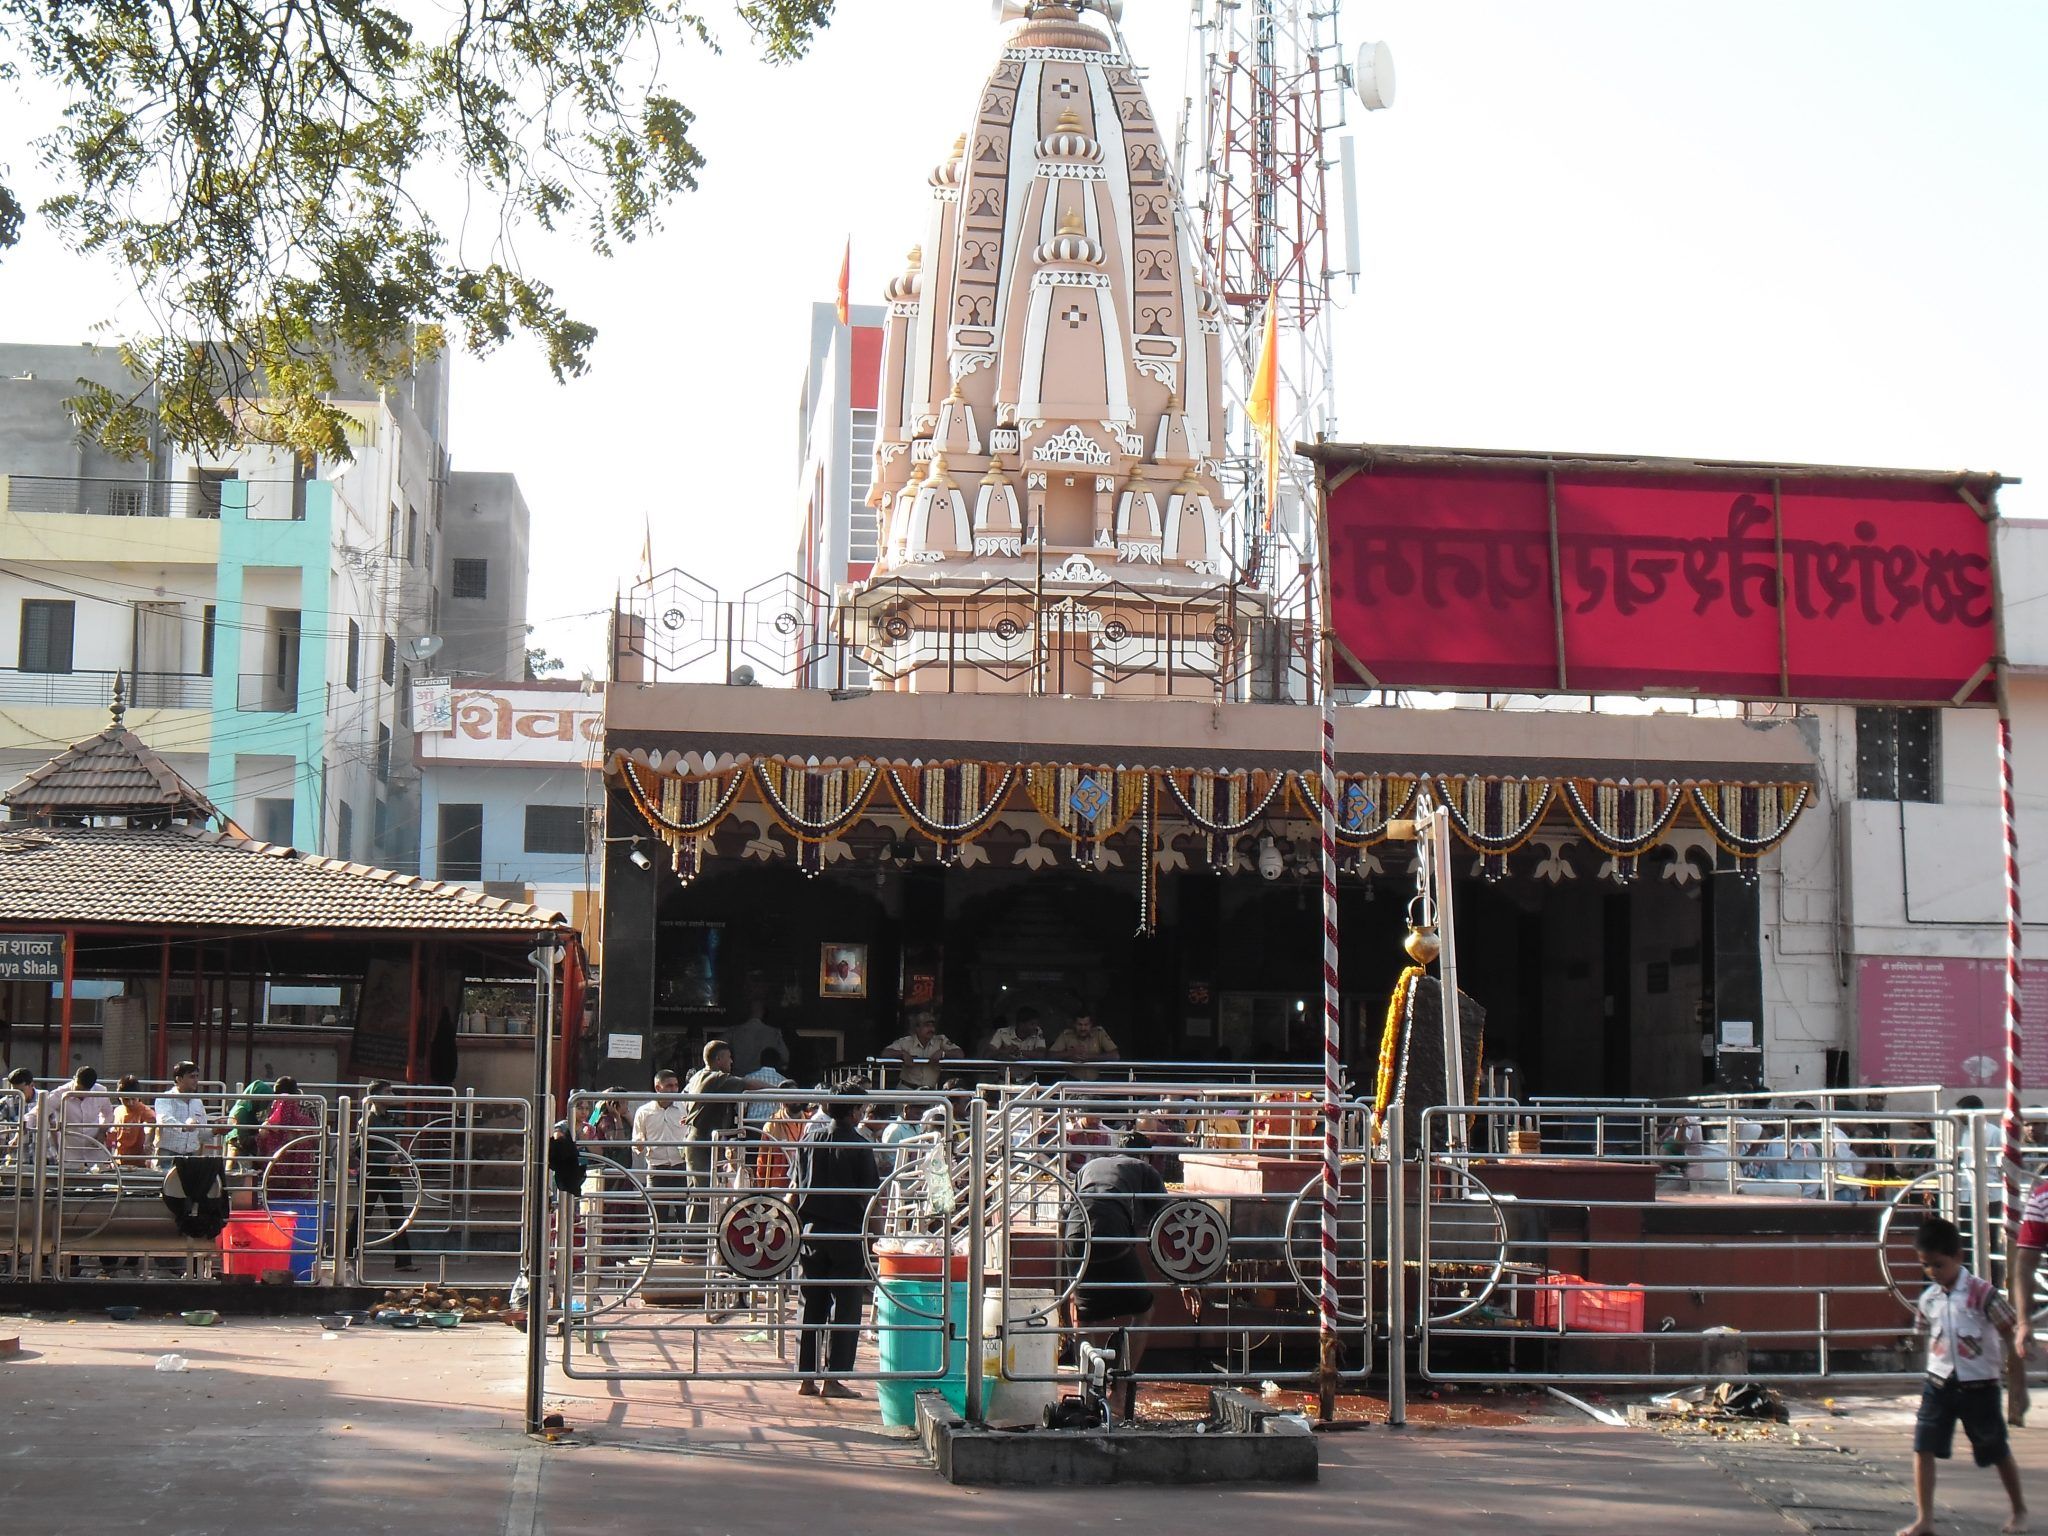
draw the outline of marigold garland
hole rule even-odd
[[[773,819],[798,841],[798,867],[811,877],[823,871],[823,845],[851,826],[864,811],[879,782],[882,772],[873,764],[818,769],[798,762],[758,761],[754,764],[754,780]]]
[[[1373,1112],[1376,1131],[1383,1120],[1391,1101],[1409,990],[1427,973],[1422,966],[1409,966],[1400,973],[1391,994],[1385,1018],[1376,1070]]]
[[[1039,815],[1069,838],[1075,860],[1085,866],[1095,868],[1101,843],[1121,831],[1140,810],[1150,775],[1146,770],[1109,769],[1070,765],[1034,765],[1026,768],[1026,792]],[[1093,817],[1084,814],[1076,800],[1086,796],[1085,784],[1092,779],[1101,809]]]
[[[1218,773],[1195,770],[1184,774],[1188,784],[1183,788],[1182,775],[1168,769],[1158,776],[1181,813],[1205,836],[1207,861],[1217,872],[1228,872],[1235,868],[1235,840],[1265,817],[1286,789],[1287,773]],[[1267,778],[1263,794],[1258,792],[1257,780]]]
[[[1614,860],[1616,880],[1624,884],[1633,878],[1639,858],[1662,841],[1684,801],[1676,784],[1656,781],[1614,782],[1567,778],[1559,783],[1570,816],[1591,844]]]
[[[910,770],[916,787],[905,783],[904,770],[890,767],[885,774],[894,800],[911,826],[937,844],[941,864],[953,864],[961,848],[985,834],[996,822],[1019,772],[1015,766],[976,762],[933,764]]]

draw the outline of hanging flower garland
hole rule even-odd
[[[1392,991],[1384,1021],[1376,1069],[1373,1114],[1377,1134],[1393,1101],[1396,1071],[1407,1010],[1408,996],[1416,982],[1427,973],[1422,967],[1410,966],[1401,972]]]
[[[1741,785],[1690,785],[1687,794],[1693,809],[1717,844],[1736,859],[1745,880],[1755,880],[1756,860],[1784,840],[1807,802],[1812,786],[1801,784]]]
[[[691,883],[701,871],[713,833],[732,810],[746,777],[744,768],[689,779],[660,774],[658,792],[650,792],[636,765],[628,762],[623,766],[629,797],[670,852],[673,870],[683,885]]]
[[[1041,816],[1069,838],[1074,859],[1085,867],[1095,868],[1101,843],[1123,829],[1140,810],[1149,774],[1143,770],[1037,765],[1026,768],[1026,793]]]
[[[1627,884],[1636,874],[1640,857],[1661,842],[1684,802],[1678,784],[1650,781],[1617,782],[1567,778],[1560,785],[1569,814],[1590,842],[1613,859],[1617,883]]]
[[[1412,814],[1422,781],[1410,775],[1338,774],[1335,838],[1340,845],[1353,849],[1366,849],[1386,840],[1389,825]],[[1319,786],[1316,774],[1298,772],[1291,775],[1293,792],[1303,815],[1312,820],[1319,819]]]
[[[1189,772],[1184,774],[1169,770],[1159,776],[1180,812],[1205,836],[1205,854],[1212,869],[1223,874],[1235,869],[1235,840],[1263,819],[1286,788],[1286,774],[1255,771],[1242,773]]]
[[[873,764],[821,769],[799,763],[774,760],[754,763],[755,780],[773,818],[798,841],[798,865],[808,877],[817,875],[823,869],[823,846],[850,827],[865,809],[880,780],[880,770]]]
[[[1156,930],[1158,910],[1158,873],[1155,861],[1157,842],[1157,792],[1150,775],[1146,775],[1142,790],[1139,815],[1140,839],[1140,913],[1136,935],[1142,937],[1151,936]]]
[[[1507,874],[1507,858],[1536,834],[1556,795],[1554,781],[1472,777],[1438,778],[1433,781],[1460,838],[1481,854],[1481,874],[1490,882],[1497,882]]]
[[[937,844],[940,863],[950,865],[956,861],[962,847],[980,837],[994,824],[1019,773],[1015,766],[963,761],[904,770],[892,767],[885,772],[891,793],[910,825]]]

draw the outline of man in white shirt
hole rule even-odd
[[[94,1067],[79,1067],[70,1081],[40,1096],[24,1117],[24,1124],[34,1127],[48,1155],[66,1168],[83,1168],[110,1162],[112,1157],[104,1140],[104,1130],[114,1122],[113,1108],[105,1095],[95,1090],[99,1075]]]
[[[1007,1024],[993,1031],[988,1043],[988,1053],[992,1058],[1008,1060],[1045,1058],[1050,1050],[1036,1010],[1028,1007],[1017,1010],[1015,1024]]]
[[[689,1133],[684,1106],[673,1097],[681,1086],[675,1071],[663,1069],[654,1079],[654,1097],[636,1110],[632,1125],[633,1149],[648,1174],[648,1186],[660,1225],[674,1227],[682,1221],[683,1201],[689,1182],[686,1156]]]
[[[936,1089],[941,1081],[939,1063],[946,1059],[959,1058],[964,1054],[959,1046],[938,1032],[934,1016],[927,1011],[914,1015],[912,1031],[892,1042],[883,1052],[905,1063],[900,1077],[905,1088]]]
[[[154,1108],[157,1119],[157,1137],[160,1165],[168,1169],[177,1158],[199,1155],[205,1148],[210,1132],[204,1102],[198,1093],[198,1066],[188,1059],[177,1064],[172,1071],[173,1089],[155,1098]]]

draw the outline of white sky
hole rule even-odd
[[[1367,271],[1338,319],[1339,435],[1383,442],[1996,469],[2036,482],[2003,494],[2007,515],[2048,517],[2048,283],[2048,110],[2037,91],[2048,7],[2024,2],[1935,6],[1892,0],[1723,0],[1716,5],[1347,0],[1345,40],[1386,39],[1398,59],[1399,103],[1389,112],[1357,114]],[[671,84],[699,112],[704,184],[672,209],[667,231],[607,263],[559,241],[526,246],[572,311],[601,330],[590,375],[557,388],[528,348],[457,364],[450,444],[458,467],[516,472],[535,515],[530,613],[540,642],[578,666],[602,667],[602,618],[615,584],[632,581],[648,517],[658,566],[681,565],[729,593],[790,566],[797,518],[797,400],[812,300],[829,299],[849,232],[856,301],[872,301],[924,227],[927,172],[966,125],[1000,38],[984,0],[841,0],[839,19],[804,63],[773,71],[751,60],[736,21],[723,28],[728,53],[682,60]],[[0,264],[0,335],[16,341],[77,342],[119,302],[120,276],[69,259],[32,223],[29,245]],[[1126,28],[1164,125],[1179,118],[1187,8],[1180,0],[1129,0]],[[17,131],[0,136],[19,185],[38,191]]]

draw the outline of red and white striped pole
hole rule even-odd
[[[1334,692],[1326,669],[1322,688],[1319,814],[1321,861],[1323,948],[1323,1169],[1319,1338],[1323,1381],[1322,1394],[1326,1416],[1333,1414],[1337,1366],[1339,1211],[1341,1169],[1340,1146],[1341,1055],[1338,890],[1337,886],[1335,724]]]
[[[2000,810],[2003,845],[2006,931],[2005,940],[2005,1044],[2006,1086],[2002,1121],[2003,1143],[2003,1192],[2008,1232],[2016,1231],[2020,1212],[2023,1139],[2021,1096],[2023,1081],[2022,1044],[2022,917],[2010,718],[2001,710],[1999,725]]]

